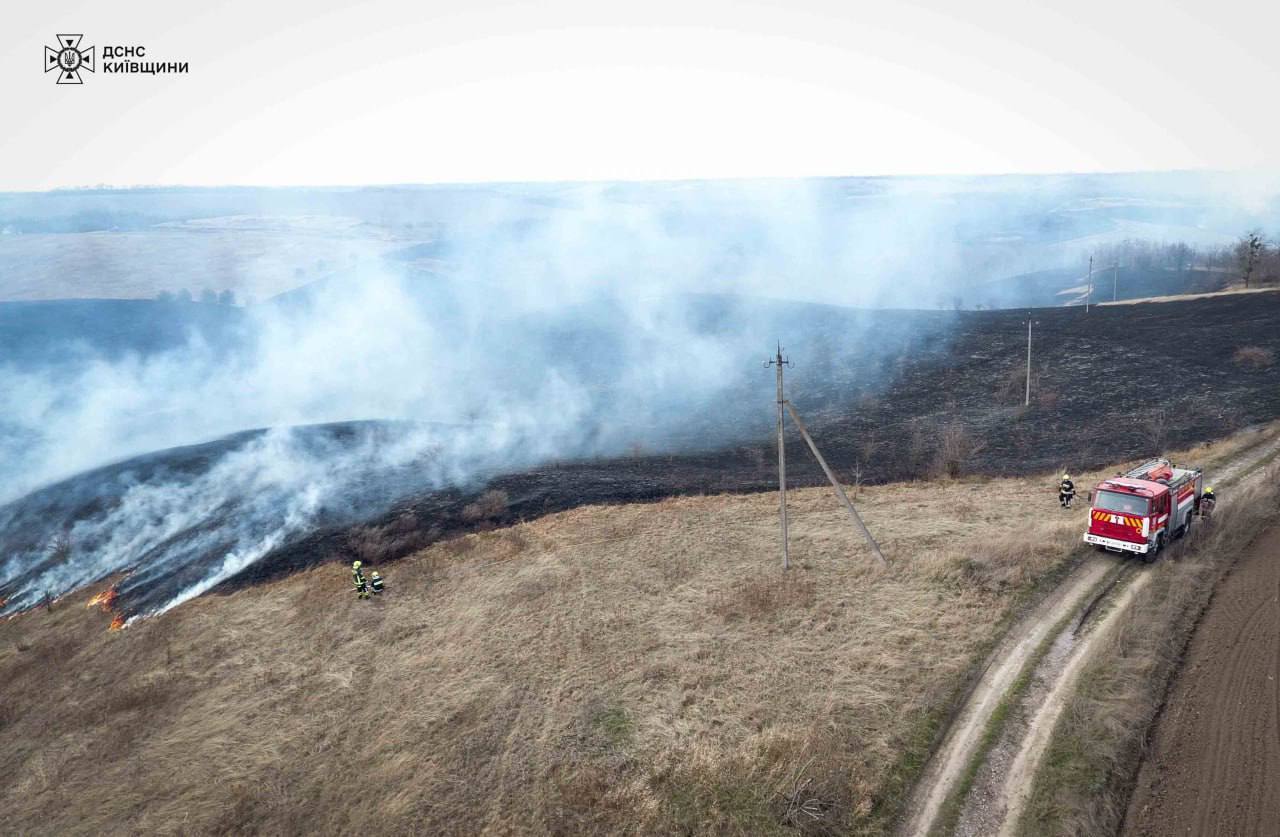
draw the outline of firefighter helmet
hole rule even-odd
[[[355,561],[354,561],[352,565],[353,569],[357,569],[361,568],[362,564],[361,561],[357,560]]]
[[[1214,490],[1212,486],[1210,486],[1205,488],[1203,493],[1206,494],[1213,494]]]
[[[1063,477],[1061,478],[1064,480],[1070,480],[1069,474],[1064,473]]]

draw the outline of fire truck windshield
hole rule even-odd
[[[1146,516],[1148,508],[1148,502],[1147,498],[1110,491],[1100,491],[1095,494],[1092,508],[1134,515]]]

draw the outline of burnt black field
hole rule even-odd
[[[436,540],[586,504],[650,501],[681,494],[772,490],[776,487],[773,372],[760,366],[777,336],[794,365],[788,369],[788,394],[832,465],[846,481],[882,482],[935,476],[1008,475],[1083,469],[1214,439],[1280,416],[1280,363],[1245,365],[1234,358],[1239,348],[1256,347],[1280,358],[1280,292],[1158,303],[1033,310],[1032,404],[1024,405],[1027,311],[870,311],[787,303],[774,305],[758,355],[742,361],[755,369],[718,404],[691,410],[679,433],[665,444],[639,425],[625,456],[578,458],[505,472],[495,469],[443,490],[422,483],[411,464],[394,472],[370,473],[344,501],[322,510],[309,530],[296,534],[216,589],[225,591],[328,561],[393,560]],[[155,453],[75,476],[0,508],[0,556],[31,550],[79,520],[101,515],[136,485],[193,478],[257,437],[252,431],[202,445]],[[202,572],[199,555],[179,569],[149,574],[145,554],[120,588],[119,609],[126,615],[151,612]],[[304,429],[321,451],[367,441],[388,425],[372,422]],[[797,435],[788,429],[789,477],[792,485],[819,485],[825,480]],[[701,326],[711,334],[746,327],[729,312],[707,301]],[[466,506],[490,489],[505,492],[506,504],[479,516]],[[189,536],[194,544],[243,510],[224,507]],[[570,350],[577,336],[570,330],[555,336]],[[13,596],[20,586],[14,582],[0,597]],[[39,603],[27,592],[22,606]],[[206,560],[221,560],[215,548]]]
[[[1220,438],[1253,424],[1280,418],[1280,362],[1261,370],[1236,363],[1232,358],[1239,347],[1258,346],[1280,358],[1280,292],[1172,302],[1033,311],[1033,403],[1023,406],[1027,312],[879,312],[889,333],[899,334],[902,320],[921,319],[939,336],[879,362],[889,367],[887,386],[875,392],[858,389],[858,363],[832,369],[815,357],[801,377],[802,355],[789,353],[797,366],[788,393],[832,467],[847,481],[857,472],[870,483],[936,476],[942,474],[1008,476],[1068,469],[1081,470]],[[776,448],[770,436],[774,410],[772,373],[762,368],[759,388],[750,396],[760,414],[755,442],[702,452],[551,464],[490,479],[485,485],[409,497],[355,530],[320,530],[272,554],[230,583],[230,587],[363,552],[386,549],[388,558],[475,526],[461,512],[482,490],[497,489],[509,495],[507,512],[483,525],[508,523],[585,504],[650,501],[681,494],[763,491],[776,489]],[[787,424],[789,484],[818,486],[826,481],[796,432]],[[840,340],[838,323],[831,323],[820,339]],[[952,457],[940,449],[947,434],[959,450]],[[936,329],[939,318],[949,321],[950,330]]]

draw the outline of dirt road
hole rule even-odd
[[[1119,559],[1097,556],[1085,561],[1039,609],[1018,625],[998,650],[919,782],[900,834],[924,837],[940,827],[940,815],[948,799],[967,786],[964,800],[957,800],[956,835],[1012,835],[1027,801],[1035,774],[1059,718],[1090,653],[1150,578],[1145,572],[1126,572],[1116,584],[1102,584]],[[1272,436],[1208,471],[1208,478],[1219,485],[1233,485],[1249,479],[1280,450],[1280,436]],[[993,714],[1033,657],[1035,651],[1056,627],[1059,632],[1045,656],[1035,664],[1029,689],[1019,697],[989,752],[981,752]],[[1080,611],[1106,586],[1103,615],[1078,637],[1073,625],[1063,626],[1065,617]],[[1274,719],[1266,734],[1280,746],[1280,723]],[[1280,594],[1276,583],[1270,585],[1271,596]],[[1267,659],[1276,659],[1279,643]],[[972,783],[964,785],[966,775],[972,777]]]
[[[929,832],[955,782],[978,751],[988,723],[995,709],[1052,628],[1081,607],[1094,589],[1114,566],[1114,560],[1099,556],[1091,558],[1073,572],[1068,579],[1037,608],[1010,631],[1009,635],[993,656],[991,664],[980,678],[921,780],[909,809],[912,813],[900,833],[922,837]]]
[[[1279,527],[1260,536],[1221,585],[1194,636],[1187,657],[1159,722],[1126,819],[1125,835],[1144,837],[1179,834],[1270,837],[1280,829],[1280,531]]]

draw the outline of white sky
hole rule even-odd
[[[1280,162],[1280,4],[1259,2],[1151,2],[1147,0],[786,2],[545,0],[503,3],[492,0],[374,0],[365,3],[184,0],[8,3],[0,30],[0,189],[35,189],[94,184],[352,184],[463,181],[1024,172],[1276,167]],[[87,75],[83,86],[58,86],[42,72],[43,47],[61,32],[84,33],[87,45],[144,45],[150,60],[189,61],[188,76]]]

